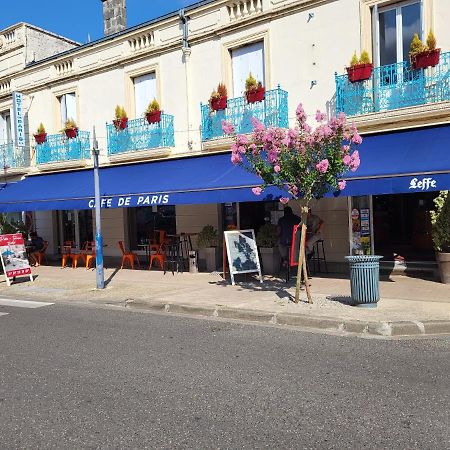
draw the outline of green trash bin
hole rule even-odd
[[[353,305],[361,307],[376,307],[380,298],[379,285],[379,261],[384,257],[375,255],[357,255],[353,256],[347,256],[346,258],[350,266],[350,272],[351,294]]]

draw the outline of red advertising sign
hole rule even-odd
[[[25,243],[22,234],[18,233],[19,234],[12,234],[0,235],[0,254],[4,271],[7,278],[12,278],[18,276],[22,276],[31,275],[31,268],[29,264],[25,247]]]

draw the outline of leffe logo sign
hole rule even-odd
[[[421,179],[417,178],[413,178],[410,182],[409,189],[415,189],[425,191],[423,190],[435,189],[437,188],[437,184],[436,180],[430,177],[425,177]]]

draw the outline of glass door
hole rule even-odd
[[[76,248],[81,249],[86,241],[93,241],[93,219],[91,210],[83,210],[79,211],[73,210],[63,210],[58,212],[58,221],[59,225],[58,230],[60,248],[65,241],[74,241]]]
[[[420,72],[411,70],[409,60],[409,52],[410,44],[415,33],[422,37],[422,5],[421,0],[413,0],[378,9],[378,13],[375,36],[376,40],[377,58],[380,65],[377,82],[381,93],[379,97],[379,109],[393,109],[421,103],[421,99],[416,97],[419,91],[416,85],[418,80],[421,76]]]

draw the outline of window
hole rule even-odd
[[[409,49],[414,33],[418,33],[422,37],[421,1],[411,1],[379,9],[378,16],[378,36],[379,62],[381,66],[409,60],[408,59]]]
[[[135,117],[141,117],[147,108],[148,104],[154,99],[157,98],[156,75],[155,73],[150,73],[145,75],[134,78],[135,108]]]
[[[64,124],[68,119],[72,119],[77,121],[76,93],[68,93],[63,95],[59,98],[60,102],[61,123]]]
[[[240,96],[245,90],[245,82],[250,72],[256,79],[264,84],[264,43],[261,41],[231,50],[233,82],[233,92],[234,96]]]
[[[134,250],[138,249],[138,245],[146,242],[155,235],[155,231],[164,230],[168,234],[176,234],[176,219],[175,206],[162,205],[164,206],[155,206],[131,208],[128,209],[128,216],[130,248]]]
[[[6,144],[9,143],[13,140],[11,124],[11,117],[9,111],[7,112],[0,113],[0,145]]]

